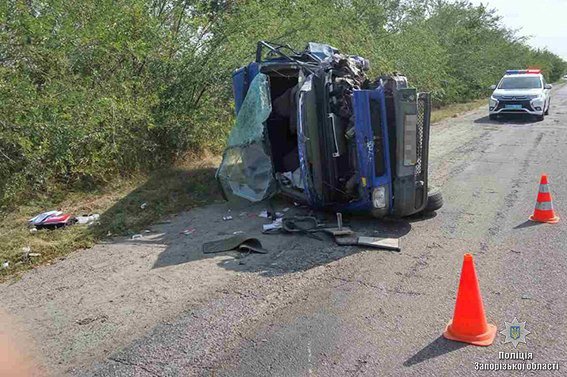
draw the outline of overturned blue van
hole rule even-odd
[[[233,86],[237,121],[230,134],[222,162],[216,175],[226,199],[235,196],[256,202],[281,194],[317,209],[370,214],[376,217],[402,217],[425,211],[434,211],[442,206],[442,198],[439,192],[428,187],[428,156],[431,103],[429,93],[418,93],[416,89],[409,87],[406,78],[397,74],[383,76],[371,82],[366,76],[370,63],[362,57],[342,54],[332,46],[310,42],[304,51],[295,51],[289,46],[262,41],[258,43],[255,61],[235,71],[233,75]]]

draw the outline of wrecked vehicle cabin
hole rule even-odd
[[[376,217],[391,216],[400,217],[438,209],[442,204],[440,193],[429,189],[427,173],[430,117],[430,96],[408,86],[407,79],[399,75],[387,75],[370,82],[366,75],[370,64],[363,57],[340,54],[334,47],[317,43],[309,43],[304,51],[298,52],[287,46],[261,41],[257,45],[256,61],[236,70],[233,75],[233,87],[237,120],[229,136],[228,144],[216,175],[226,199],[235,196],[256,202],[281,194],[317,209],[371,214]]]

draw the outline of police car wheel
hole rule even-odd
[[[443,206],[443,199],[441,191],[438,188],[432,187],[427,190],[429,191],[428,192],[427,203],[423,211],[427,213],[427,212],[431,212],[435,211],[439,209]]]

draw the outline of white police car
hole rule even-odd
[[[491,87],[494,91],[489,100],[489,118],[494,121],[498,115],[511,114],[527,114],[536,116],[538,120],[542,120],[549,112],[552,85],[547,83],[544,77],[539,69],[529,69],[527,70],[508,70],[497,85]]]

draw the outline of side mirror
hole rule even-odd
[[[491,90],[495,90],[496,89],[496,85],[491,85],[490,88]]]
[[[545,84],[544,89],[552,89],[553,86],[550,84]]]

